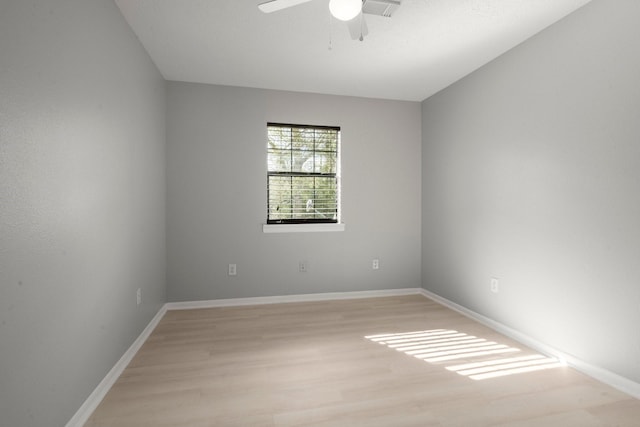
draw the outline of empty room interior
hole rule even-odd
[[[0,427],[101,426],[639,426],[640,417],[640,2],[632,0],[356,0],[357,10],[345,10],[354,0],[0,0]]]

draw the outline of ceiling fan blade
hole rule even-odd
[[[271,0],[259,4],[258,7],[261,11],[265,13],[269,13],[277,11],[298,5],[304,3],[311,1],[312,0]]]
[[[358,40],[362,41],[368,33],[368,29],[365,18],[362,12],[353,19],[347,22],[348,27],[352,40]]]

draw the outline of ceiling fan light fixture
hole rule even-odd
[[[348,21],[354,19],[361,12],[362,8],[362,0],[329,0],[329,8],[331,13],[336,19],[344,21]]]

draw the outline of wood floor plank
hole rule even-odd
[[[558,366],[532,350],[422,296],[409,296],[168,311],[85,425],[89,427],[128,426],[419,426],[431,427],[480,426],[524,427],[539,426],[640,426],[640,402],[565,366]]]

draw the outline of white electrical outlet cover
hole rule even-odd
[[[229,276],[233,276],[237,275],[237,265],[235,264],[229,264],[228,267],[228,274]]]
[[[494,293],[498,293],[499,291],[499,280],[496,278],[492,278],[491,281],[491,291]]]

